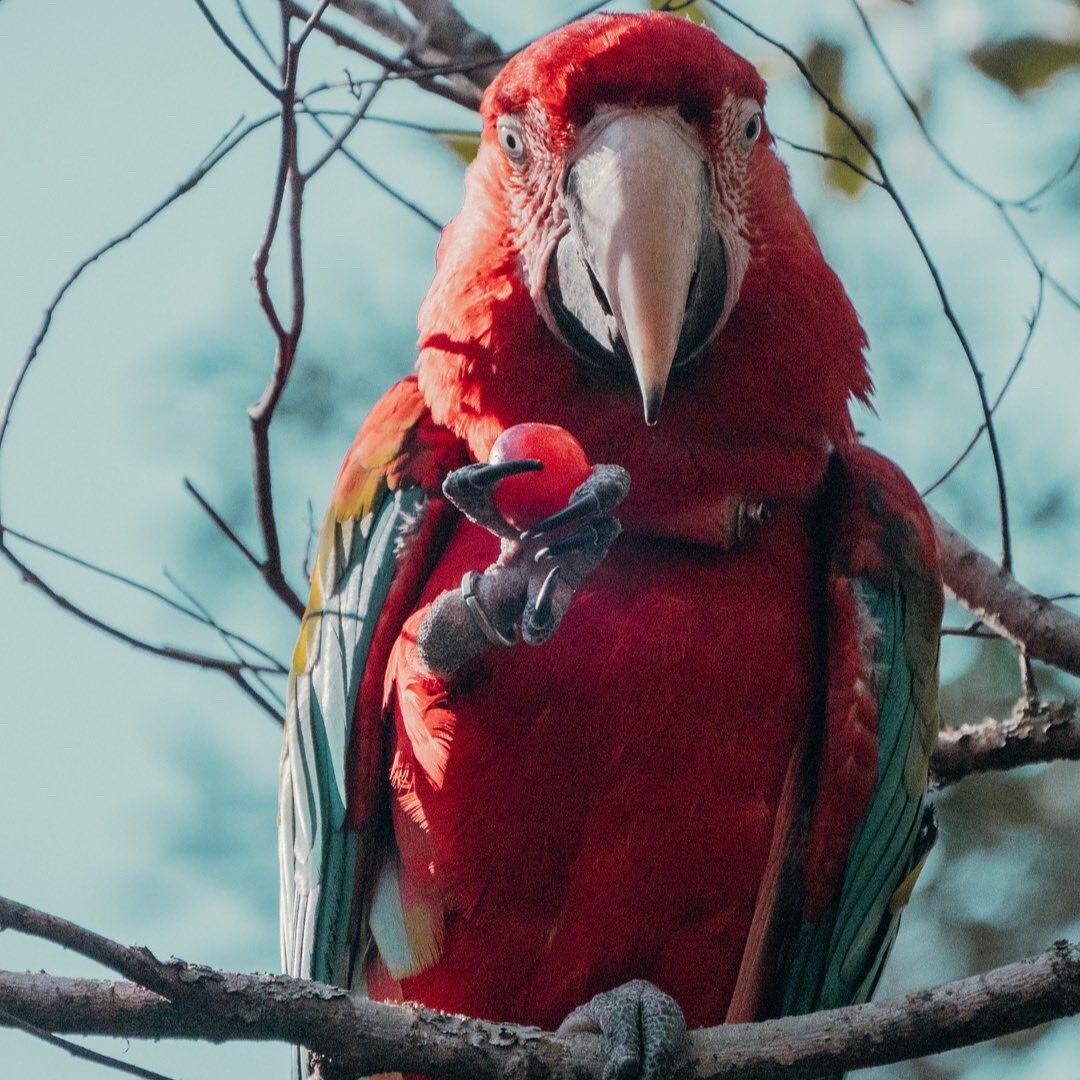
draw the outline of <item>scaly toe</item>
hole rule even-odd
[[[519,535],[506,521],[494,505],[493,496],[499,482],[511,476],[542,469],[542,463],[534,459],[523,459],[492,464],[473,463],[454,470],[444,480],[443,491],[448,500],[471,520],[498,536],[506,539],[517,540]]]
[[[559,1028],[560,1033],[592,1031],[602,1033],[607,1043],[607,1058],[604,1070],[604,1080],[668,1080],[677,1071],[685,1053],[686,1025],[681,1009],[675,1001],[653,984],[643,980],[633,980],[613,990],[599,994],[570,1014]]]

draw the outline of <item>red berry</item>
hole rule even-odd
[[[534,458],[542,462],[543,470],[510,476],[498,483],[493,500],[495,507],[514,528],[524,530],[544,518],[564,508],[573,492],[590,474],[590,465],[582,447],[568,431],[555,425],[536,423],[522,423],[507,429],[496,441],[488,458],[491,463]]]

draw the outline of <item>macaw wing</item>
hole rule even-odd
[[[279,792],[280,921],[283,968],[290,974],[347,986],[369,940],[368,912],[381,863],[387,862],[385,831],[379,828],[384,763],[383,676],[387,656],[444,540],[449,507],[439,496],[442,478],[462,454],[456,439],[432,423],[413,377],[392,387],[368,416],[341,470],[318,543],[308,604],[301,626],[289,680]]]
[[[781,953],[775,1011],[784,1014],[804,1013],[868,1000],[873,993],[898,930],[899,919],[934,839],[933,816],[925,798],[929,763],[937,734],[938,651],[942,596],[933,530],[920,499],[904,476],[889,461],[857,445],[836,455],[830,475],[834,535],[826,591],[828,627],[827,699],[814,802],[805,842],[802,909]]]

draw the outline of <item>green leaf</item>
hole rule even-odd
[[[830,42],[817,40],[806,55],[805,62],[813,77],[822,89],[852,120],[872,145],[876,133],[873,124],[853,110],[843,95],[843,82],[845,55],[842,48]],[[821,104],[822,122],[822,136],[825,150],[840,157],[845,157],[861,168],[866,169],[869,163],[869,154],[846,124]],[[867,183],[866,179],[841,162],[828,160],[824,164],[824,179],[827,186],[850,197],[856,197]]]
[[[1080,66],[1080,40],[1058,40],[1032,35],[982,45],[969,54],[968,59],[982,73],[1007,88],[1016,96],[1021,98],[1032,91],[1045,87],[1060,73]]]
[[[825,113],[823,127],[825,149],[838,156],[845,157],[864,170],[870,165],[869,153],[851,131],[841,120],[831,113]],[[850,197],[856,197],[866,184],[866,179],[842,162],[828,160],[824,162],[825,181],[828,186]],[[866,138],[873,144],[875,133],[874,125],[863,118],[849,113]]]
[[[475,158],[479,149],[481,136],[479,132],[463,130],[444,130],[435,133],[439,141],[465,164],[470,164]]]
[[[835,99],[840,96],[845,57],[843,49],[836,44],[819,39],[815,40],[805,58],[805,62],[812,76],[827,95]]]
[[[669,11],[687,18],[695,24],[707,27],[711,26],[708,17],[700,4],[694,0],[688,3],[683,3],[678,0],[650,0],[649,7],[655,11]]]

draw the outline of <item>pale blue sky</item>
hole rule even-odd
[[[226,682],[129,651],[52,608],[0,566],[0,677],[5,690],[0,712],[0,891],[165,954],[243,970],[276,967],[275,730]],[[167,563],[221,616],[286,656],[293,625],[182,495],[181,478],[189,473],[253,541],[244,407],[258,395],[270,361],[270,340],[247,281],[271,186],[275,133],[268,127],[144,233],[90,270],[62,305],[15,417],[0,478],[8,523],[156,584]],[[35,331],[46,300],[74,263],[161,198],[239,115],[266,111],[266,96],[214,39],[189,0],[84,4],[3,0],[0,10],[0,380],[6,383]],[[305,220],[309,305],[301,364],[327,376],[302,384],[323,410],[313,425],[285,402],[273,449],[287,569],[298,583],[310,497],[320,509],[343,451],[375,395],[412,364],[415,311],[430,276],[435,235],[343,163],[331,164],[311,190]],[[870,439],[925,484],[965,445],[979,418],[971,381],[910,240],[878,192],[853,201],[823,194],[817,162],[788,152],[799,192],[869,328],[879,417],[859,417]],[[1064,27],[1076,10],[1054,0],[1026,5],[930,0],[913,9],[873,4],[901,73],[914,80],[934,75],[933,128],[964,164],[1005,194],[1030,190],[1069,157],[1077,138],[1078,75],[1072,74],[1024,104],[956,59],[959,49],[994,32]],[[995,393],[1016,354],[1035,295],[1032,277],[989,212],[936,165],[864,49],[852,59],[850,91],[885,135],[884,151],[941,266]],[[1018,566],[1024,578],[1047,592],[1080,585],[1074,559],[1077,531],[1077,315],[1048,292],[1043,323],[999,420],[1015,501]],[[356,150],[444,221],[459,204],[461,168],[424,136],[368,125],[353,139]],[[178,1077],[279,1075],[286,1057],[281,1048],[161,1046],[132,1045],[127,1057]],[[157,608],[38,555],[33,563],[89,606],[154,638],[215,646]],[[1075,223],[1080,189],[1074,178],[1023,225],[1057,274],[1080,289]],[[981,448],[934,503],[994,551],[993,498],[986,452]],[[780,57],[752,45],[772,81],[770,115],[773,128],[801,142],[820,143],[820,116]],[[770,28],[801,48],[813,31],[858,40],[847,4],[770,4]],[[570,2],[502,6],[491,0],[461,6],[509,46],[573,12]],[[95,1070],[18,1034],[0,1032],[0,1075],[83,1076]],[[93,966],[33,941],[0,935],[0,967],[85,973]],[[473,116],[399,85],[380,99],[382,113],[466,126]],[[1075,1024],[1044,1041],[1009,1075],[1046,1078],[1080,1044]],[[351,59],[313,42],[307,78],[336,77]],[[961,671],[968,652],[950,644],[946,671]],[[1048,529],[1038,515],[1055,498],[1065,507]],[[917,984],[920,964],[899,959],[898,969]],[[304,145],[316,151],[323,139],[311,130]]]

